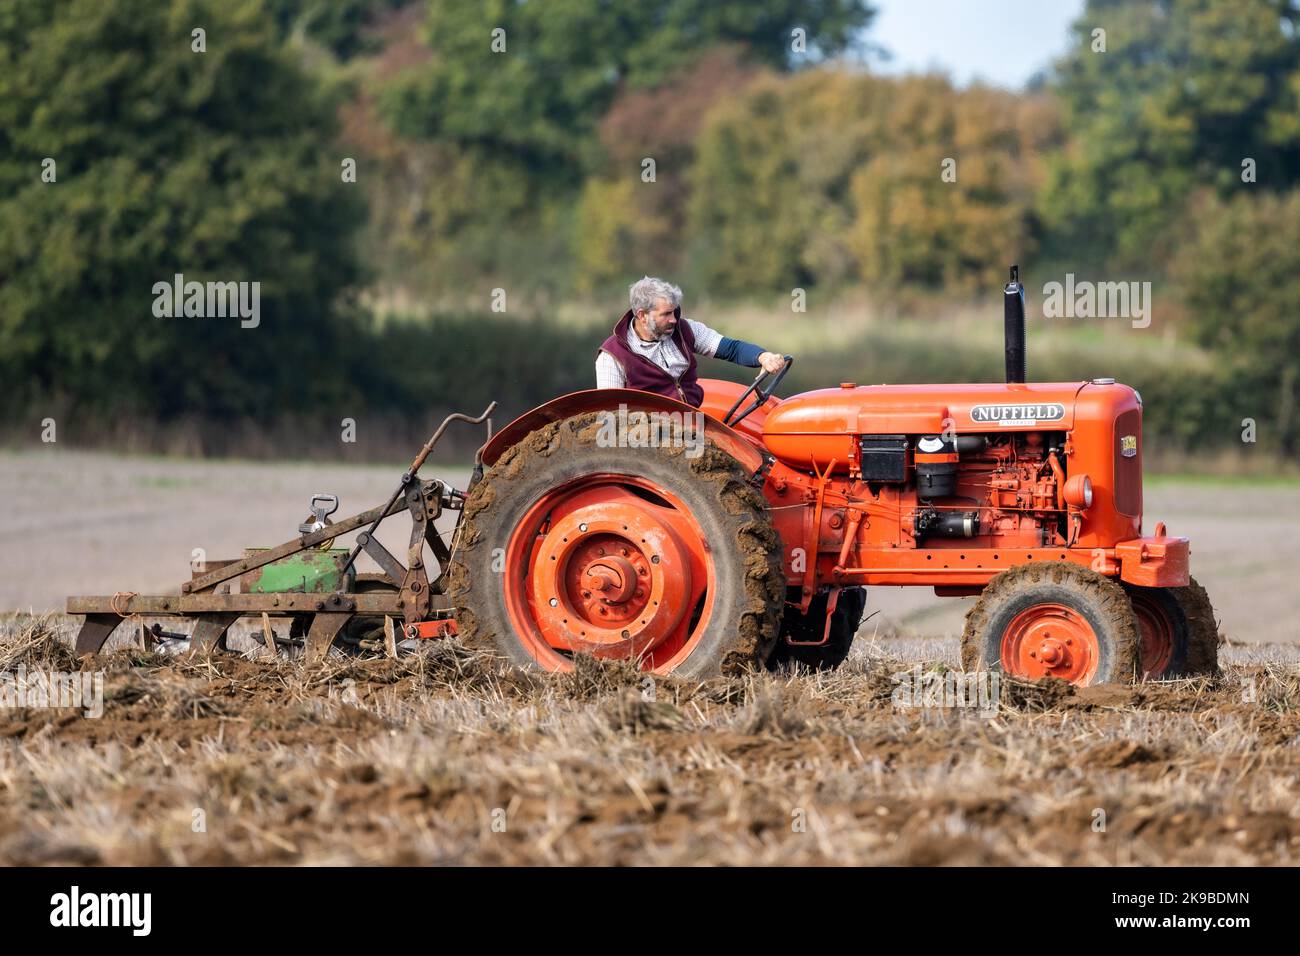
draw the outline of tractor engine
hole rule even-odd
[[[930,435],[910,440],[915,482],[915,501],[910,522],[903,525],[919,545],[933,538],[985,539],[996,538],[1029,546],[1067,543],[1069,527],[1059,507],[1059,461],[1065,438],[1059,433],[1027,432],[1018,434],[954,436]]]
[[[794,503],[796,493],[813,502],[821,488],[823,526],[818,552],[830,546],[844,557],[838,568],[871,566],[863,551],[1017,549],[1110,547],[1141,534],[1141,403],[1136,391],[1108,380],[1082,383],[859,387],[851,383],[798,395],[771,406],[762,420],[762,442],[784,467],[774,471],[768,494],[781,525],[781,506]],[[804,538],[794,528],[782,532],[786,540]]]

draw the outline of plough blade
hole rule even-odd
[[[226,650],[224,639],[229,628],[240,615],[236,612],[226,612],[224,613],[214,613],[198,618],[190,638],[189,653],[192,655],[211,654],[214,650]]]
[[[324,658],[337,635],[341,632],[353,615],[349,613],[318,613],[314,618],[307,636],[305,654],[308,661],[316,661]]]
[[[119,614],[115,613],[86,614],[75,642],[75,652],[79,657],[99,653],[105,643],[123,619]]]

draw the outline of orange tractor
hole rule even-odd
[[[871,586],[926,586],[943,596],[978,595],[962,636],[962,666],[1088,684],[1206,673],[1216,670],[1217,626],[1205,592],[1189,576],[1189,542],[1159,525],[1143,536],[1141,397],[1111,379],[1039,385],[1024,382],[1024,295],[1015,268],[1004,292],[1007,382],[998,384],[840,386],[779,399],[772,394],[785,371],[748,386],[703,379],[702,442],[644,440],[653,423],[690,422],[695,409],[659,395],[627,390],[586,391],[563,396],[524,415],[494,436],[482,451],[483,473],[466,500],[448,590],[465,640],[490,640],[520,665],[566,670],[576,653],[633,658],[648,670],[698,676],[735,664],[835,666],[846,657]],[[609,441],[612,408],[630,440]]]
[[[1189,576],[1189,543],[1159,525],[1143,536],[1141,397],[1115,381],[1025,383],[1023,291],[1014,268],[1004,291],[1007,381],[996,384],[841,386],[780,399],[773,394],[785,371],[743,385],[705,379],[702,408],[635,390],[589,390],[553,399],[489,436],[466,491],[415,475],[443,429],[423,449],[386,505],[335,523],[320,509],[294,541],[197,571],[178,596],[70,598],[68,612],[85,616],[76,648],[92,654],[127,615],[178,615],[193,620],[188,635],[153,629],[154,640],[185,637],[191,652],[222,648],[227,628],[239,617],[261,614],[266,647],[301,646],[310,657],[386,624],[391,654],[397,618],[407,639],[458,634],[467,643],[494,646],[520,666],[564,671],[579,653],[634,660],[647,671],[700,677],[739,667],[834,667],[846,658],[871,586],[926,586],[942,596],[977,596],[962,637],[962,666],[1087,684],[1214,673],[1218,632],[1208,596]],[[414,524],[405,565],[381,546],[373,533],[384,517],[408,510]],[[318,574],[322,546],[358,528],[357,544]],[[448,544],[434,529],[434,519],[447,510],[461,512]],[[380,565],[381,574],[357,575],[351,566],[362,549]],[[440,569],[429,574],[428,550]]]

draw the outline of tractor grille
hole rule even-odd
[[[1114,493],[1116,510],[1129,517],[1140,517],[1142,508],[1141,411],[1136,409],[1121,413],[1115,421],[1114,450],[1115,471],[1114,478]]]

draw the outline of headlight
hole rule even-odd
[[[1064,498],[1068,504],[1077,508],[1084,509],[1091,507],[1093,500],[1093,487],[1089,476],[1085,474],[1072,476],[1066,481],[1063,491]]]

